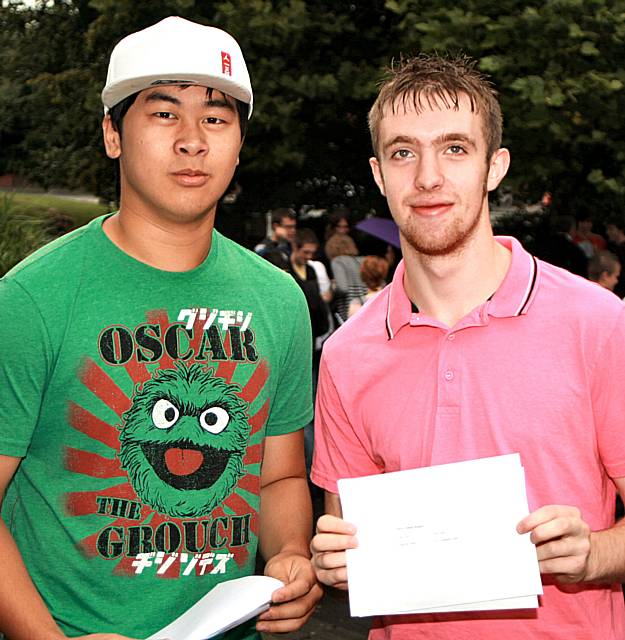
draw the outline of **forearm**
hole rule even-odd
[[[0,581],[0,632],[4,634],[8,640],[58,640],[65,637],[55,622],[34,585],[25,567],[20,553],[5,523],[0,518],[0,565],[2,569],[2,577]]]
[[[302,438],[301,433],[281,437],[286,446],[271,447],[273,452],[268,456],[273,464],[269,465],[276,471],[277,452],[291,454],[284,457],[279,469],[286,474],[262,485],[261,492],[260,550],[266,560],[265,575],[280,579],[284,586],[274,592],[270,609],[261,615],[257,624],[256,630],[271,633],[282,633],[299,629],[314,612],[315,606],[322,594],[311,563],[308,543],[311,535],[311,506],[304,466],[300,463]],[[266,475],[271,477],[271,470]]]
[[[625,582],[625,518],[606,530],[591,532],[590,537],[590,553],[586,581],[595,583],[610,584],[621,582]]]
[[[274,481],[261,489],[260,530],[259,538],[261,555],[266,560],[280,553],[289,552],[309,557],[309,544],[312,532],[312,510],[306,477],[291,476]]]

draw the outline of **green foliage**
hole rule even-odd
[[[326,206],[343,202],[361,211],[383,206],[370,177],[367,161],[371,149],[365,120],[384,66],[394,58],[423,51],[466,53],[476,58],[480,69],[491,75],[500,92],[505,118],[504,139],[514,158],[507,183],[520,198],[536,201],[545,189],[554,193],[554,207],[574,212],[583,205],[599,216],[619,206],[625,189],[625,154],[622,150],[625,104],[625,0],[462,0],[455,3],[419,0],[371,0],[359,3],[339,3],[329,0],[134,0],[71,0],[48,2],[39,1],[32,6],[13,1],[0,10],[0,172],[18,172],[44,186],[81,187],[110,200],[114,198],[114,166],[103,154],[99,124],[102,114],[99,98],[110,51],[119,38],[171,14],[226,28],[239,40],[247,58],[255,91],[255,108],[237,177],[242,192],[235,205],[229,205],[228,217],[241,227],[248,212],[285,204]]]
[[[111,210],[108,206],[85,200],[44,193],[12,193],[10,197],[11,205],[11,211],[17,215],[41,219],[49,226],[50,219],[56,216],[62,217],[71,221],[70,228],[76,228],[85,224],[97,216],[105,214]]]
[[[376,83],[394,47],[389,35],[396,20],[380,0],[361,4],[338,3],[325,0],[302,1],[231,0],[216,3],[214,21],[233,33],[240,42],[248,60],[255,89],[255,111],[244,150],[238,179],[243,186],[241,207],[258,211],[285,204],[313,204],[321,207],[343,202],[361,210],[369,207],[377,198],[367,162],[370,152],[366,115],[376,92]]]
[[[453,7],[443,2],[427,3],[420,0],[397,0],[388,4],[401,18],[399,47],[405,50],[416,44],[419,50],[464,52],[478,59],[479,68],[492,76],[500,92],[505,119],[504,143],[511,149],[513,161],[507,183],[523,198],[537,200],[545,189],[554,193],[554,207],[573,213],[584,206],[600,218],[604,210],[616,207],[625,184],[622,151],[625,71],[621,63],[625,55],[625,2],[597,0],[551,0],[536,2],[473,0],[461,2]],[[417,44],[412,37],[415,32],[422,34]]]
[[[44,244],[50,239],[46,222],[42,219],[18,213],[13,209],[13,195],[8,193],[1,193],[0,198],[0,276],[4,275],[7,271],[30,253]]]

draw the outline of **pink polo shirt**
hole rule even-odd
[[[423,314],[413,312],[403,287],[404,264],[399,265],[392,283],[331,337],[324,346],[317,396],[313,482],[337,494],[336,480],[515,452],[519,452],[525,468],[530,511],[547,504],[576,505],[593,530],[605,529],[614,523],[615,488],[610,478],[625,477],[625,306],[617,297],[597,285],[532,257],[515,239],[496,238],[513,252],[509,271],[494,296],[450,328]],[[622,640],[625,636],[625,614],[620,586],[556,586],[546,576],[538,610],[383,617],[375,622],[369,638],[470,640],[477,639]]]

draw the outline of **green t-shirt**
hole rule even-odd
[[[57,622],[68,636],[110,631],[145,639],[183,612],[219,582],[254,573],[259,521],[259,479],[264,436],[289,433],[311,421],[310,326],[305,300],[295,282],[286,274],[214,231],[210,253],[202,264],[189,272],[166,272],[142,264],[118,249],[103,233],[101,217],[33,254],[0,280],[0,454],[24,458],[7,492],[1,514],[14,536],[32,578]]]

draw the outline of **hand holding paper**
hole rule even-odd
[[[356,531],[355,526],[336,516],[327,514],[320,517],[317,523],[316,533],[311,542],[312,562],[320,582],[332,587],[345,590],[348,588],[346,558],[346,550],[357,547]]]
[[[313,614],[316,604],[322,595],[322,590],[318,583],[309,558],[298,553],[284,552],[272,557],[265,566],[265,574],[277,578],[283,582],[284,586],[273,594],[273,601],[271,607],[260,616],[257,625],[257,630],[275,633],[282,633],[297,630]]]
[[[345,519],[357,526],[358,548],[346,551],[351,613],[356,616],[443,611],[536,607],[542,588],[535,549],[528,536],[519,535],[515,527],[528,512],[523,469],[517,454],[339,481],[339,490]]]
[[[590,546],[590,527],[582,518],[579,509],[571,506],[549,505],[541,508],[524,518],[517,528],[520,534],[531,532],[531,541],[536,545],[541,573],[551,573],[561,583],[575,583],[593,578],[589,576]]]

